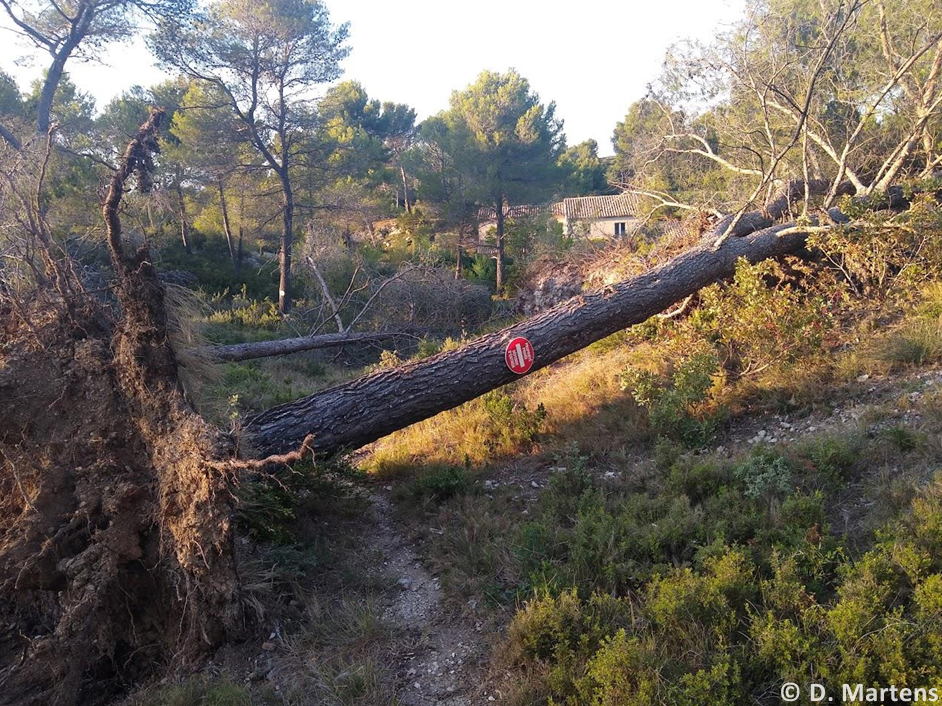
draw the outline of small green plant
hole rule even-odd
[[[397,367],[403,363],[397,352],[388,350],[383,350],[378,361],[374,367],[377,370]]]
[[[196,676],[177,684],[156,686],[145,690],[129,699],[129,706],[252,706],[257,703],[249,689],[227,678],[210,679],[206,677]]]
[[[917,434],[903,424],[897,424],[886,429],[883,433],[886,439],[899,451],[903,453],[909,452],[917,448],[919,441]]]
[[[751,499],[769,499],[786,495],[793,489],[793,480],[792,471],[785,459],[770,448],[763,446],[757,446],[748,458],[734,466],[733,475],[742,486],[744,494]]]
[[[822,436],[796,445],[790,455],[796,467],[796,471],[800,471],[803,478],[807,478],[813,487],[839,488],[846,481],[861,461],[862,454],[860,441],[854,435],[840,435]]]
[[[711,392],[715,377],[719,371],[718,360],[710,353],[697,353],[683,361],[669,378],[665,379],[649,371],[629,367],[620,374],[622,389],[630,390],[637,403],[648,410],[651,426],[657,435],[676,439],[691,447],[701,446],[713,438],[724,417],[724,410],[712,400]]]
[[[236,519],[249,535],[258,539],[285,545],[293,542],[294,536],[291,527],[295,519],[298,502],[286,488],[270,480],[261,480],[249,483],[240,488],[236,494],[237,500]]]
[[[480,399],[487,416],[488,428],[484,443],[492,454],[503,448],[524,448],[532,444],[541,431],[546,418],[546,411],[541,403],[535,410],[529,410],[523,405],[514,401],[509,395],[499,389],[488,393]]]

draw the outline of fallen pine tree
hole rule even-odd
[[[849,220],[835,208],[829,211],[830,224],[796,226],[796,222],[776,223],[789,213],[791,203],[807,194],[803,180],[789,181],[764,209],[722,219],[699,244],[665,264],[633,278],[581,295],[503,330],[482,337],[458,349],[394,368],[383,370],[260,413],[248,419],[245,430],[260,453],[278,453],[304,445],[315,452],[326,454],[362,446],[387,434],[457,406],[520,377],[505,362],[505,350],[510,340],[524,336],[534,348],[533,372],[618,331],[648,319],[708,285],[731,276],[740,257],[752,263],[801,251],[811,230],[830,227]],[[818,180],[807,183],[807,193],[822,194],[831,186],[830,182]],[[901,189],[890,192],[884,204],[895,207],[905,205]],[[842,184],[840,192],[849,193],[853,188]]]

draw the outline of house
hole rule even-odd
[[[632,233],[640,225],[638,196],[631,194],[619,194],[615,195],[567,198],[562,201],[562,222],[566,233],[571,236],[580,236],[594,239],[623,237]]]
[[[563,225],[564,232],[569,236],[597,239],[621,237],[631,234],[640,225],[638,196],[631,194],[579,197],[566,198],[562,201],[546,205],[528,205],[508,206],[505,212],[505,220],[539,217],[552,218]],[[496,213],[494,208],[481,208],[478,214],[478,239],[485,240],[496,226]]]

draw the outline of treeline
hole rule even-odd
[[[66,5],[37,1],[2,4],[8,23],[50,59],[43,77],[24,95],[9,76],[0,73],[0,142],[7,151],[42,153],[48,136],[51,144],[43,211],[56,238],[76,244],[101,227],[90,197],[104,182],[130,136],[155,104],[166,108],[169,119],[162,134],[156,187],[146,196],[130,193],[125,208],[137,233],[160,245],[172,242],[170,262],[182,262],[206,234],[224,236],[225,251],[237,272],[249,251],[278,254],[278,302],[283,313],[292,307],[292,267],[298,237],[352,247],[361,234],[380,247],[387,232],[375,232],[374,223],[398,217],[398,230],[434,243],[461,270],[463,249],[477,242],[479,214],[486,208],[496,221],[496,258],[489,276],[499,291],[505,287],[509,206],[624,189],[642,197],[642,216],[653,218],[732,213],[736,222],[749,209],[759,207],[789,179],[830,183],[822,198],[807,192],[798,210],[805,214],[835,205],[846,182],[858,195],[882,191],[904,177],[930,178],[942,164],[941,122],[942,10],[929,1],[854,0],[751,2],[743,20],[707,43],[682,42],[671,49],[647,96],[631,105],[613,135],[615,158],[600,158],[595,140],[568,147],[554,103],[543,101],[518,72],[483,72],[472,85],[453,93],[447,109],[419,124],[411,106],[370,97],[357,81],[338,82],[351,44],[347,25],[334,23],[323,2],[278,0],[260,6],[241,0],[218,0],[204,7],[187,0],[77,0]],[[155,86],[130,88],[97,113],[93,100],[70,83],[66,69],[107,44],[126,39],[145,31],[150,49],[174,78]]]
[[[6,15],[24,38],[52,56],[44,76],[24,96],[10,76],[0,72],[0,133],[8,149],[41,151],[48,136],[52,145],[47,213],[53,230],[62,240],[77,239],[98,228],[97,207],[90,208],[90,198],[116,163],[124,146],[153,106],[164,107],[169,118],[161,136],[157,182],[147,197],[131,194],[125,207],[137,230],[154,243],[176,242],[189,254],[202,233],[223,234],[233,269],[239,270],[248,249],[276,247],[279,257],[279,308],[286,313],[292,306],[292,262],[295,239],[308,230],[351,246],[354,234],[372,233],[375,221],[405,215],[451,234],[460,270],[462,240],[472,234],[480,206],[495,207],[498,213],[497,286],[504,285],[503,214],[508,205],[609,190],[604,163],[593,140],[568,149],[553,104],[543,104],[520,74],[484,72],[474,85],[453,95],[449,109],[419,125],[411,107],[370,97],[356,80],[339,83],[341,61],[350,51],[347,25],[334,25],[323,3],[306,0],[278,0],[266,4],[221,0],[201,8],[186,0],[149,2],[82,0],[64,6],[51,3],[3,3]],[[151,50],[175,77],[153,87],[132,86],[97,113],[93,100],[71,83],[65,69],[104,45],[128,40],[143,23]]]

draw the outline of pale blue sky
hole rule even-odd
[[[703,39],[741,14],[744,0],[582,0],[576,3],[547,0],[480,0],[475,1],[417,0],[325,0],[335,22],[350,21],[352,54],[345,62],[345,78],[359,80],[373,97],[411,104],[422,119],[446,107],[452,91],[467,86],[484,68],[502,71],[513,66],[528,79],[544,101],[556,100],[559,118],[564,119],[569,145],[590,138],[598,140],[602,154],[611,154],[611,136],[616,122],[623,118],[630,103],[644,95],[648,83],[658,75],[665,51],[676,40],[690,36]],[[133,84],[148,85],[164,78],[140,40],[131,44],[112,47],[98,64],[70,64],[68,70],[79,87],[93,94],[100,105]],[[34,54],[9,30],[10,22],[0,17],[0,65],[25,86],[40,74],[47,57]]]

